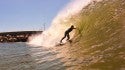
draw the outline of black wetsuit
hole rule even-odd
[[[62,42],[63,39],[66,38],[67,35],[67,40],[71,39],[70,38],[69,33],[74,29],[76,29],[74,27],[70,27],[70,28],[66,30],[64,36],[61,40],[60,42]]]

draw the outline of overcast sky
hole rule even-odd
[[[51,22],[53,19],[61,9],[70,2],[70,0],[0,0],[0,32],[16,31],[29,30],[38,30],[43,28],[43,24],[46,23],[46,28],[48,28],[49,27]]]

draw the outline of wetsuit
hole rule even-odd
[[[67,35],[67,40],[71,39],[70,38],[69,34],[73,29],[77,29],[73,27],[70,27],[70,28],[66,30],[64,36],[61,40],[60,42],[62,42],[63,39],[66,38]]]

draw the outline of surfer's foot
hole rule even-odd
[[[72,43],[72,40],[68,40],[68,42]]]
[[[69,39],[65,40],[68,41],[69,41]]]
[[[72,40],[69,39],[65,41],[69,42]]]
[[[63,41],[60,41],[60,45],[62,42]]]

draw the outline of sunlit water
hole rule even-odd
[[[76,61],[76,59],[71,58],[69,54],[68,53],[67,49],[71,47],[69,47],[61,46],[54,47],[52,48],[48,48],[40,46],[35,47],[29,46],[24,43],[4,43],[2,44],[1,42],[0,47],[0,70],[66,70],[70,69],[69,70],[76,66],[77,65],[73,64],[70,63]]]
[[[64,63],[60,61],[62,59],[60,58],[56,58],[56,54],[58,53],[52,51],[51,49],[47,49],[43,47],[39,46],[41,47],[31,47],[27,45],[24,43],[11,43],[9,44],[0,44],[0,70],[43,70],[52,69],[50,70],[58,69],[62,69],[62,70],[66,67],[63,66]]]
[[[0,70],[81,70],[85,69],[81,66],[84,64],[88,64],[90,60],[91,59],[84,60],[82,56],[79,59],[79,57],[77,58],[73,56],[76,55],[77,57],[77,55],[72,52],[74,52],[78,51],[77,47],[73,48],[71,44],[70,45],[68,44],[61,46],[57,46],[49,48],[40,46],[35,46],[35,47],[27,45],[28,44],[22,43],[1,43],[0,46]],[[81,53],[77,54],[79,55]],[[89,69],[88,67],[87,69]]]
[[[118,54],[118,56],[113,56],[115,55],[108,55],[112,57],[110,58],[104,58],[106,59],[100,60],[100,59],[104,57],[104,55],[96,54],[96,56],[91,56],[95,53],[94,51],[91,55],[83,54],[85,51],[86,50],[82,51],[83,49],[77,46],[72,46],[72,44],[68,44],[61,46],[57,46],[49,48],[40,46],[35,46],[37,47],[30,46],[24,43],[1,43],[0,46],[0,70],[125,70],[124,63],[124,57],[122,57],[122,53],[124,56],[124,52],[118,53],[116,55]],[[91,65],[97,66],[95,67],[91,67]],[[105,57],[107,57],[108,54],[105,54]],[[113,59],[116,58],[118,57],[119,58],[115,60]],[[118,59],[120,58],[119,56],[121,56],[122,59]],[[96,52],[99,52],[99,50],[96,50]],[[108,62],[105,62],[106,61]]]

